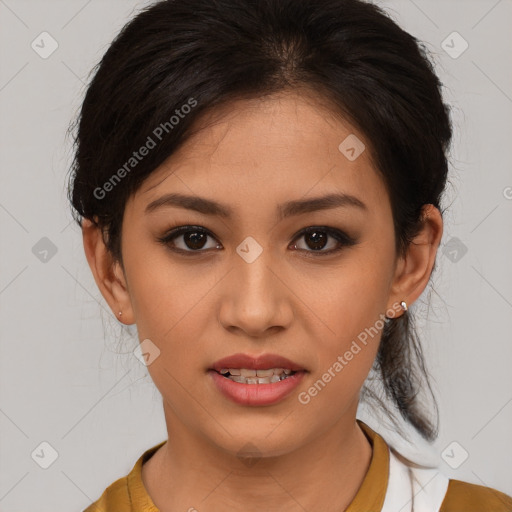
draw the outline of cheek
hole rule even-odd
[[[190,407],[190,398],[183,386],[194,396],[199,394],[194,390],[195,378],[202,373],[201,348],[199,344],[205,327],[202,318],[211,313],[211,309],[205,309],[207,303],[205,295],[215,284],[215,277],[192,268],[174,264],[164,253],[150,260],[134,253],[131,262],[130,296],[135,315],[138,335],[141,342],[148,339],[157,347],[158,356],[147,368],[155,385],[164,398],[180,410],[185,411]]]
[[[377,352],[384,323],[383,315],[372,301],[371,296],[362,296],[357,298],[353,296],[348,297],[344,296],[337,301],[335,306],[331,306],[327,313],[330,328],[334,333],[327,337],[315,337],[320,340],[318,348],[318,375],[330,372],[331,378],[335,374],[340,377],[331,380],[336,381],[343,381],[342,388],[350,394],[361,385],[366,377],[372,365]],[[330,380],[327,374],[324,380]]]
[[[328,270],[318,269],[313,272],[308,272],[309,287],[316,291],[308,296],[308,301],[334,333],[345,339],[357,335],[359,331],[374,324],[381,313],[385,313],[389,296],[393,270],[393,254],[389,247],[376,244],[372,241],[362,243],[343,259],[340,265]]]
[[[304,413],[311,417],[324,418],[323,423],[328,425],[338,420],[349,408],[357,406],[360,391],[374,362],[379,346],[384,321],[371,296],[362,294],[356,297],[351,293],[339,295],[332,301],[324,304],[326,319],[332,331],[328,336],[314,336],[318,343],[316,347],[317,362],[314,372],[309,376],[308,385],[298,394],[298,402],[305,407]],[[325,308],[326,304],[330,304],[329,309]]]
[[[128,255],[126,266],[130,288],[130,296],[140,337],[160,339],[163,344],[170,337],[176,338],[176,333],[183,329],[182,324],[190,323],[190,318],[197,314],[197,309],[207,291],[215,285],[215,276],[199,265],[176,264],[163,249],[147,242],[149,247],[146,251],[139,247],[134,250]]]
[[[363,383],[374,361],[381,337],[389,294],[389,286],[392,273],[392,252],[382,247],[378,251],[376,244],[373,249],[368,243],[368,247],[359,247],[357,255],[346,259],[344,265],[331,272],[329,278],[324,280],[325,286],[316,287],[323,292],[314,294],[314,304],[310,303],[312,309],[318,312],[323,324],[317,322],[317,334],[313,337],[318,341],[317,350],[318,369],[316,377],[329,382],[330,391],[326,393],[322,392],[326,398],[332,393],[335,400],[355,393]],[[312,282],[315,276],[311,276]]]

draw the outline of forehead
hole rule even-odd
[[[133,199],[140,208],[146,205],[163,193],[174,191],[205,197],[222,197],[224,203],[263,205],[298,198],[338,192],[363,196],[371,203],[388,201],[382,176],[375,168],[371,157],[369,141],[348,122],[313,94],[281,93],[269,97],[235,101],[213,110],[197,122],[192,136],[145,180]]]

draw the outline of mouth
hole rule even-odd
[[[243,406],[267,406],[276,404],[282,401],[292,393],[303,381],[308,371],[294,363],[284,358],[270,355],[255,358],[245,355],[236,355],[217,362],[213,367],[208,369],[208,373],[215,388],[229,400]]]
[[[265,406],[275,404],[283,400],[292,393],[303,380],[308,370],[296,363],[282,356],[275,354],[262,354],[254,356],[240,353],[223,358],[212,365],[207,371],[210,375],[215,386],[225,397],[241,405],[248,406]]]
[[[215,362],[208,370],[212,370],[235,382],[250,384],[266,384],[280,381],[288,378],[298,372],[306,372],[306,369],[294,362],[280,355],[267,353],[254,356],[242,353],[238,353],[221,359]]]
[[[285,368],[253,369],[245,368],[222,368],[217,373],[232,381],[243,384],[269,384],[278,382],[286,379],[298,372]]]

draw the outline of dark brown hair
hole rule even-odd
[[[97,66],[75,125],[75,156],[69,183],[69,194],[75,220],[81,225],[81,216],[95,221],[104,233],[107,247],[122,265],[121,229],[125,203],[147,177],[190,136],[197,121],[209,111],[236,99],[260,97],[281,91],[309,88],[322,97],[366,137],[373,160],[385,181],[392,207],[397,253],[402,254],[421,226],[421,209],[426,203],[439,207],[448,172],[447,153],[452,134],[448,108],[443,102],[440,82],[423,44],[401,28],[378,6],[361,0],[162,0],[144,9],[123,28]],[[397,410],[429,441],[437,436],[437,426],[422,407],[418,394],[422,380],[430,388],[420,346],[411,323],[410,311],[386,323],[374,367]],[[132,161],[134,151],[149,143],[149,136],[156,145],[143,158]],[[362,395],[379,399],[369,388]],[[432,392],[432,405],[438,410]]]

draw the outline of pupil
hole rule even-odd
[[[307,239],[311,240],[312,238],[312,248],[310,244],[310,248],[317,249],[321,249],[325,246],[327,237],[324,233],[315,231],[307,234]]]
[[[184,235],[185,242],[189,248],[194,249],[198,249],[203,248],[206,237],[204,233],[193,232],[189,232]]]

